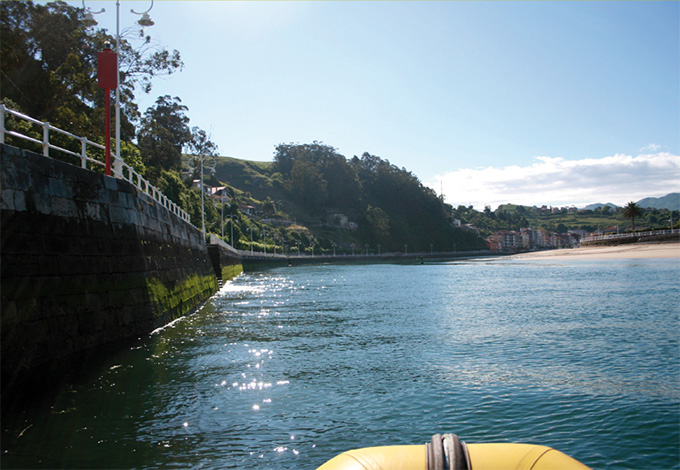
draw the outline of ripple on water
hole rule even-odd
[[[14,433],[10,441],[3,430],[3,466],[18,462],[35,467],[91,467],[103,461],[120,468],[313,468],[341,451],[362,446],[425,443],[435,432],[455,432],[468,442],[526,442],[553,446],[596,468],[648,468],[651,461],[660,468],[677,468],[680,406],[679,292],[677,266],[666,263],[540,263],[495,261],[404,266],[389,265],[294,267],[242,275],[225,285],[200,313],[169,326],[107,362],[94,379],[74,384],[54,401],[54,413],[2,425]],[[61,456],[41,466],[27,456],[40,454]],[[31,424],[19,440],[15,437]]]

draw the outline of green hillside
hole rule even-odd
[[[659,198],[651,197],[645,198],[637,202],[638,205],[643,208],[662,209],[667,209],[675,211],[680,210],[680,193],[671,193],[667,195]]]
[[[424,186],[413,174],[378,157],[366,154],[348,160],[331,147],[316,142],[311,144],[278,146],[274,162],[255,162],[228,157],[216,157],[215,173],[205,172],[205,185],[226,187],[235,200],[224,207],[209,199],[206,210],[207,231],[222,234],[222,209],[226,218],[225,239],[229,241],[231,230],[228,217],[233,214],[238,220],[234,226],[235,246],[249,250],[251,233],[255,250],[262,251],[266,241],[268,252],[276,244],[277,250],[315,252],[336,253],[419,252],[486,249],[484,240],[474,232],[454,227],[451,211],[431,189]],[[192,215],[200,224],[200,214],[190,211]],[[195,171],[189,180],[198,178]],[[185,171],[189,161],[185,156]]]

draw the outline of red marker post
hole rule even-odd
[[[118,85],[118,67],[117,54],[112,52],[110,43],[105,43],[105,51],[98,53],[98,87],[105,89],[105,161],[106,175],[111,176],[111,157],[110,138],[111,134],[110,115],[110,93],[111,89],[116,89]]]

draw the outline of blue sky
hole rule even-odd
[[[141,110],[151,105],[160,94],[178,95],[189,109],[191,124],[210,132],[222,155],[270,162],[278,143],[323,141],[349,158],[369,152],[411,171],[455,206],[472,204],[479,209],[508,202],[532,205],[583,205],[594,202],[621,203],[680,190],[680,2],[547,2],[353,1],[238,2],[156,1],[150,14],[156,24],[147,31],[162,47],[180,50],[185,66],[182,72],[155,81],[151,95],[138,95]],[[85,2],[94,11],[106,6],[107,12],[97,16],[101,26],[115,32],[115,2]],[[146,11],[151,2],[125,1],[121,3],[121,29],[138,20],[128,10]]]

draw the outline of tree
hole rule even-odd
[[[281,174],[284,184],[293,194],[297,191],[295,179],[299,182],[303,172],[307,181],[318,179],[316,176],[311,176],[312,173],[318,173],[320,184],[324,187],[322,191],[323,202],[330,206],[350,208],[358,207],[359,183],[354,167],[342,155],[338,154],[336,149],[315,140],[312,144],[281,144],[277,146],[274,161],[275,171]],[[318,185],[317,189],[322,189]]]
[[[182,181],[178,173],[162,170],[160,176],[156,182],[158,189],[172,201],[181,206],[182,204],[182,194],[188,190]]]
[[[213,156],[217,155],[218,148],[217,145],[210,140],[210,136],[203,130],[196,126],[191,129],[191,138],[188,143],[189,150],[194,154],[200,156]]]
[[[82,11],[62,3],[52,3],[45,5],[36,5],[31,2],[0,2],[1,63],[0,88],[4,97],[8,97],[17,103],[24,112],[40,120],[48,120],[57,125],[71,124],[68,130],[79,132],[90,126],[91,106],[99,100],[96,79],[97,51],[103,47],[103,37],[89,34],[82,24]]]
[[[140,129],[137,135],[139,147],[148,169],[147,176],[153,181],[159,177],[162,170],[170,170],[179,171],[181,167],[181,155],[184,147],[192,142],[192,135],[189,125],[189,119],[184,113],[189,109],[181,103],[181,99],[177,97],[171,98],[168,94],[158,98],[154,106],[147,109],[142,120]]]
[[[623,214],[625,218],[632,220],[632,230],[635,231],[635,218],[642,216],[642,209],[636,203],[631,201],[627,204],[624,208]]]
[[[381,208],[368,205],[366,212],[366,221],[369,227],[372,239],[371,242],[379,242],[389,236],[390,228],[389,218],[385,212]]]
[[[323,205],[327,197],[327,183],[319,171],[312,162],[303,160],[296,160],[293,165],[290,176],[290,189],[295,199],[309,209],[315,211],[319,210]]]
[[[30,1],[12,2],[0,2],[0,92],[3,98],[9,98],[17,104],[22,112],[76,134],[86,136],[93,140],[103,135],[104,124],[104,93],[97,85],[97,55],[107,41],[116,42],[105,30],[88,28],[83,25],[84,10],[61,2],[53,2],[42,5]],[[152,45],[149,37],[140,35],[141,46],[134,46],[130,40],[122,37],[119,60],[121,80],[119,86],[121,98],[121,139],[130,140],[135,134],[133,123],[139,118],[134,92],[138,85],[146,92],[150,90],[152,77],[174,73],[183,66],[178,51],[169,52]]]

